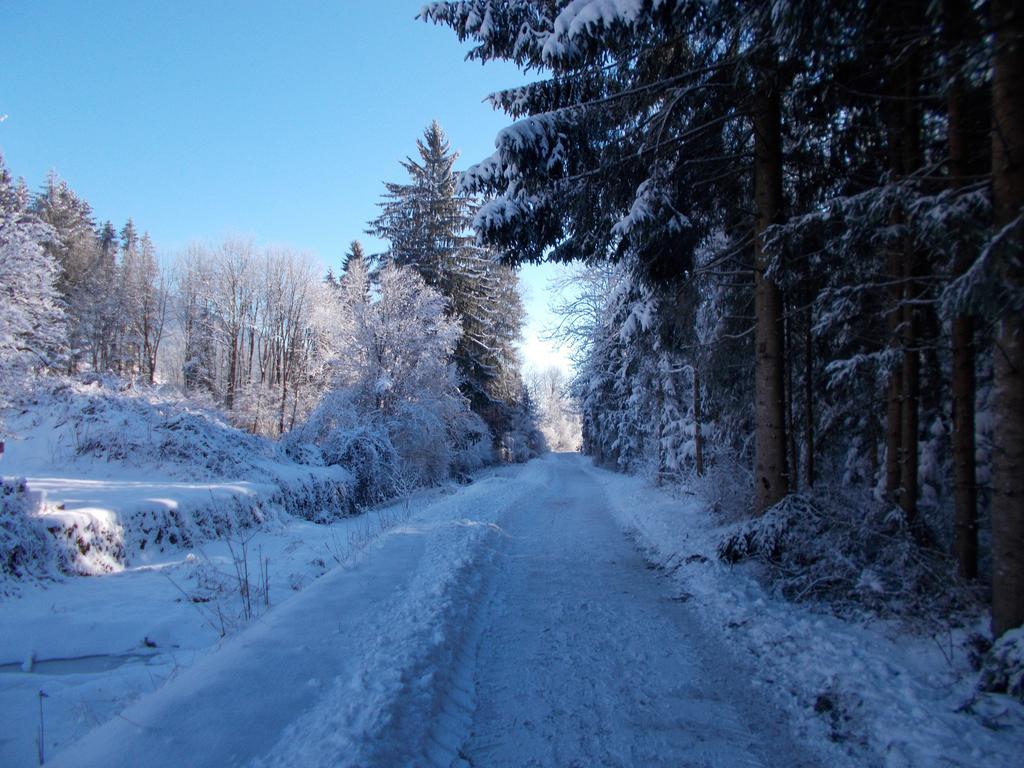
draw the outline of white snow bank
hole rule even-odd
[[[708,623],[756,660],[757,682],[800,716],[801,736],[809,742],[832,742],[836,757],[848,756],[854,764],[879,762],[887,766],[1018,766],[1024,741],[1024,707],[1006,696],[974,694],[976,675],[970,670],[964,645],[969,631],[957,628],[930,636],[913,635],[891,622],[852,623],[771,597],[757,582],[752,564],[731,567],[716,560],[716,548],[723,532],[715,527],[707,504],[692,494],[675,498],[637,479],[590,467],[589,471],[605,486],[611,504],[622,526],[633,534],[651,562],[677,583],[681,594],[697,604]]]
[[[83,766],[177,766],[191,761],[207,765],[286,764],[345,766],[407,764],[410,755],[424,754],[436,713],[442,709],[451,683],[445,678],[476,603],[482,560],[490,556],[489,542],[502,533],[494,522],[501,513],[540,490],[537,464],[506,469],[448,497],[441,496],[376,538],[361,556],[347,562],[268,613],[195,664],[61,752],[51,764]]]
[[[291,517],[323,522],[355,513],[352,474],[342,467],[299,463],[271,441],[236,430],[215,414],[159,389],[113,389],[109,382],[63,380],[41,384],[31,399],[6,415],[6,451],[0,469],[5,477],[18,479],[31,503],[22,503],[9,494],[0,499],[4,533],[0,542],[0,576],[0,594],[16,591],[16,581],[67,574],[97,575],[147,561],[150,553],[182,548],[258,526],[281,524]],[[57,546],[38,546],[37,532],[47,531]],[[26,558],[41,559],[36,565],[26,566]]]
[[[176,678],[223,642],[222,630],[229,638],[246,633],[247,622],[234,568],[241,542],[236,535],[230,547],[226,538],[167,553],[146,550],[145,564],[130,566],[104,577],[21,583],[19,598],[6,601],[0,610],[0,721],[0,766],[35,766],[40,691],[44,691],[45,745],[46,760],[137,700]],[[352,570],[352,591],[364,588],[355,572],[383,535],[407,523],[416,526],[440,510],[472,518],[476,506],[484,506],[477,494],[465,505],[453,503],[454,486],[426,490],[386,507],[376,507],[363,515],[320,525],[290,517],[280,524],[245,532],[252,581],[259,582],[257,562],[263,562],[268,573],[269,610],[259,583],[253,584],[257,625],[316,583],[332,567],[342,563]],[[491,470],[466,490],[485,495],[495,493]]]

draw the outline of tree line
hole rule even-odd
[[[544,77],[489,97],[515,120],[497,136],[495,154],[468,170],[462,188],[488,197],[473,218],[479,242],[505,248],[508,261],[583,262],[596,297],[570,325],[585,337],[578,383],[586,451],[628,470],[650,464],[659,475],[695,472],[728,462],[751,474],[752,509],[761,514],[794,492],[831,483],[860,487],[895,508],[921,541],[935,540],[951,548],[963,578],[977,578],[980,562],[992,587],[993,630],[997,635],[1024,623],[1024,266],[1021,250],[1024,165],[1024,8],[1019,0],[918,0],[790,3],[670,1],[578,2],[464,0],[428,4],[422,18],[451,27],[477,61],[507,59]]]
[[[175,385],[198,402],[223,410],[237,427],[276,438],[304,426],[313,414],[324,424],[324,398],[365,388],[378,393],[376,402],[358,400],[362,421],[385,421],[393,433],[400,418],[419,419],[422,439],[431,434],[438,450],[465,443],[469,435],[486,435],[486,456],[522,461],[543,448],[531,399],[523,381],[516,347],[524,315],[515,275],[492,250],[478,248],[466,235],[475,200],[456,191],[455,154],[440,127],[434,122],[417,144],[419,159],[405,163],[409,181],[387,185],[380,216],[367,226],[388,245],[383,253],[370,255],[354,240],[345,256],[341,276],[323,270],[311,256],[287,248],[258,246],[243,238],[227,238],[213,245],[192,244],[172,260],[159,260],[152,239],[129,219],[119,231],[109,222],[96,224],[90,205],[53,173],[35,194],[0,166],[0,275],[5,283],[0,305],[0,357],[7,396],[41,372],[112,374],[130,383]],[[451,342],[412,345],[408,340],[423,334]],[[365,307],[352,304],[352,282],[359,284]],[[405,344],[385,342],[401,328],[407,329]],[[438,480],[438,472],[417,471],[418,476]],[[419,370],[435,370],[433,378],[414,375]],[[425,428],[425,413],[435,421]]]

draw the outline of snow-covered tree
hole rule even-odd
[[[359,262],[354,262],[340,280],[335,294],[333,320],[330,324],[331,386],[298,437],[320,444],[329,455],[345,456],[358,443],[370,442],[361,449],[381,456],[393,449],[401,463],[402,477],[413,483],[434,483],[446,477],[468,449],[479,450],[481,427],[458,388],[457,370],[451,358],[461,332],[457,319],[447,314],[445,298],[426,284],[414,270],[389,264],[380,271],[376,298],[369,298],[367,269]]]
[[[459,154],[453,152],[441,127],[433,121],[417,144],[419,159],[409,158],[402,163],[409,175],[408,183],[387,183],[381,214],[370,224],[370,231],[390,243],[384,261],[412,268],[445,297],[449,314],[458,318],[463,330],[455,351],[463,391],[476,412],[485,419],[498,442],[509,426],[515,399],[521,390],[519,365],[514,346],[519,337],[524,314],[514,272],[499,263],[494,251],[476,246],[468,230],[475,202],[457,191],[458,175],[453,168]]]
[[[55,230],[26,208],[26,199],[14,185],[0,156],[0,383],[0,406],[5,405],[5,400],[25,383],[32,370],[59,366],[67,342],[65,319],[57,287],[59,268],[54,258],[43,245],[56,237]]]
[[[551,367],[543,371],[530,371],[526,377],[530,398],[538,413],[538,426],[544,437],[547,448],[554,451],[574,451],[578,449],[581,439],[581,429],[578,409],[572,401],[569,379],[559,367]]]
[[[134,275],[135,284],[131,294],[135,300],[130,322],[133,336],[139,340],[140,369],[149,384],[155,383],[158,354],[168,313],[168,293],[164,274],[157,260],[154,246],[148,233],[144,233],[140,241],[137,268]]]
[[[755,492],[757,509],[764,510],[787,493],[788,481],[783,389],[782,307],[777,275],[770,271],[764,235],[783,213],[780,42],[774,31],[780,16],[763,3],[720,4],[709,10],[704,3],[547,2],[469,0],[428,4],[423,17],[452,27],[460,39],[474,41],[469,57],[483,61],[508,58],[524,68],[550,73],[548,78],[492,95],[491,102],[516,120],[497,135],[495,154],[466,171],[460,190],[489,196],[476,213],[473,222],[481,241],[504,249],[513,261],[626,261],[640,282],[661,294],[663,305],[693,273],[695,248],[717,227],[743,232],[743,247],[729,257],[750,277],[755,333]]]
[[[359,240],[353,240],[350,245],[349,249],[345,254],[342,268],[343,274],[349,271],[351,264],[355,261],[361,262],[364,268],[368,267],[367,258],[363,246]]]
[[[63,179],[51,171],[42,189],[32,202],[31,210],[40,220],[53,228],[54,236],[43,245],[57,266],[56,288],[61,296],[67,319],[69,348],[67,357],[70,369],[74,370],[91,357],[90,351],[100,323],[99,316],[103,302],[103,288],[109,288],[98,281],[99,244],[97,240],[91,208],[87,202],[77,195]]]
[[[182,381],[185,391],[194,395],[200,393],[212,395],[216,388],[216,347],[214,337],[214,312],[211,293],[212,289],[211,265],[200,247],[192,245],[178,258],[174,269],[175,315],[181,336],[182,352]]]

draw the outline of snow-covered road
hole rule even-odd
[[[382,538],[356,565],[333,571],[156,691],[64,751],[53,764],[84,766],[210,765],[313,766],[469,765],[476,766],[720,766],[812,764],[789,737],[786,721],[750,683],[741,661],[701,628],[685,598],[647,566],[610,515],[604,491],[580,456],[557,455],[490,477],[433,504]]]
[[[479,766],[697,766],[800,765],[803,761],[787,739],[785,725],[759,697],[728,653],[704,637],[684,599],[648,567],[611,518],[601,490],[573,456],[552,460],[546,492],[504,519],[506,534],[481,619],[479,637],[472,660],[477,704],[462,752],[469,764]]]

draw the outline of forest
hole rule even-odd
[[[506,248],[508,263],[545,259],[578,263],[583,299],[564,308],[564,333],[581,340],[575,392],[582,412],[585,451],[628,472],[645,467],[664,480],[719,471],[744,477],[753,513],[807,527],[806,510],[786,507],[799,494],[840,526],[908,530],[917,544],[955,555],[958,578],[990,584],[995,635],[1024,624],[1024,408],[1021,233],[1024,186],[1022,11],[1014,2],[733,3],[609,2],[556,7],[537,2],[481,2],[431,3],[422,14],[472,43],[471,59],[506,59],[546,77],[490,97],[515,120],[496,139],[496,153],[466,171],[461,188],[488,197],[473,221],[480,242]]]
[[[162,765],[157,736],[118,714],[122,710],[208,749],[204,764],[373,765],[613,765],[1013,765],[1024,729],[1024,7],[1020,0],[737,0],[429,0],[414,21],[457,40],[468,64],[515,68],[522,82],[483,96],[502,122],[489,157],[463,156],[437,119],[414,127],[365,227],[329,267],[313,253],[233,234],[165,253],[137,221],[98,221],[89,202],[55,171],[36,189],[0,162],[0,458],[0,632],[15,639],[0,669],[23,673],[0,698],[24,734],[38,715],[37,764],[44,763],[43,690],[31,675],[41,646],[58,662],[112,655],[120,619],[102,618],[96,640],[53,645],[61,610],[81,622],[91,609],[63,589],[89,575],[126,603],[146,602],[131,629],[170,671],[159,685],[123,672],[112,704],[88,728],[72,723],[78,694],[47,680],[61,718],[51,745],[69,762]],[[523,356],[528,297],[520,275],[539,264],[550,270],[548,340],[569,351],[571,370],[539,369]],[[260,686],[259,667],[293,675],[279,707],[252,689],[261,722],[230,706],[241,698],[228,681]],[[165,569],[177,629],[154,619]],[[225,726],[244,746],[196,731],[227,706]],[[171,647],[208,651],[179,681]]]

